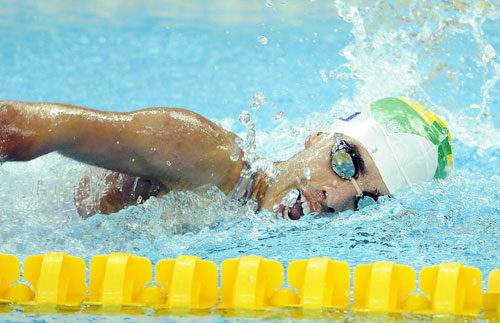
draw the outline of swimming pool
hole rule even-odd
[[[23,260],[29,255],[60,251],[89,260],[92,256],[124,251],[156,261],[189,253],[220,264],[223,260],[253,254],[279,261],[285,266],[295,259],[325,257],[345,261],[351,266],[378,261],[392,261],[419,269],[444,262],[459,262],[481,269],[484,289],[489,271],[499,268],[500,202],[500,60],[500,17],[498,1],[462,3],[423,1],[385,1],[365,8],[363,2],[309,1],[299,4],[286,1],[231,2],[232,5],[207,6],[202,0],[192,6],[174,1],[159,5],[155,1],[121,4],[117,1],[79,3],[57,1],[43,2],[20,1],[3,3],[0,25],[0,98],[30,101],[53,101],[101,109],[125,111],[152,106],[172,106],[192,109],[242,135],[247,146],[252,144],[246,128],[238,119],[241,111],[249,111],[256,128],[256,153],[270,159],[284,159],[301,149],[307,134],[326,128],[334,120],[380,97],[405,95],[430,107],[444,117],[454,136],[455,168],[449,179],[415,186],[360,212],[346,212],[332,218],[309,216],[295,222],[272,219],[267,212],[255,212],[251,204],[241,207],[209,187],[196,192],[172,193],[111,215],[99,215],[84,221],[78,217],[73,204],[73,190],[86,167],[53,153],[28,163],[3,164],[0,168],[0,253],[13,254]],[[256,110],[249,105],[260,92],[265,98]]]

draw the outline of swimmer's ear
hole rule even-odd
[[[312,146],[313,146],[318,142],[319,142],[323,135],[323,132],[317,132],[308,136],[305,142],[305,147],[306,149]]]

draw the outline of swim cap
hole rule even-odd
[[[445,178],[453,164],[453,151],[451,141],[451,136],[445,123],[431,110],[425,110],[423,106],[404,98],[385,98],[372,103],[368,111],[358,112],[347,118],[337,120],[332,127],[335,132],[347,135],[361,143],[369,153],[376,165],[382,178],[390,193],[412,184],[436,178]]]

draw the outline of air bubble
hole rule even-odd
[[[267,45],[268,41],[268,39],[264,36],[260,35],[262,36],[259,36],[257,37],[259,41],[262,45]]]
[[[336,186],[338,182],[336,181],[338,180],[334,180],[332,183],[333,186]]]
[[[373,154],[377,152],[378,151],[378,147],[374,146],[373,148],[372,146],[371,153]]]
[[[170,160],[167,160],[166,163],[166,165],[170,167],[172,164]]]
[[[270,1],[266,1],[265,4],[266,7],[271,8],[273,5],[274,4]]]

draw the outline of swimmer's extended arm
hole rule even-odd
[[[64,155],[79,161],[136,176],[159,180],[172,189],[178,190],[191,189],[204,184],[215,184],[224,192],[229,192],[238,179],[243,165],[240,157],[236,163],[230,159],[231,155],[240,151],[235,142],[236,136],[197,114],[188,110],[169,108],[154,108],[125,113],[99,111],[72,106],[50,103],[31,103],[12,101],[0,101],[0,158],[4,161],[21,161],[30,160],[53,151],[57,151]]]

